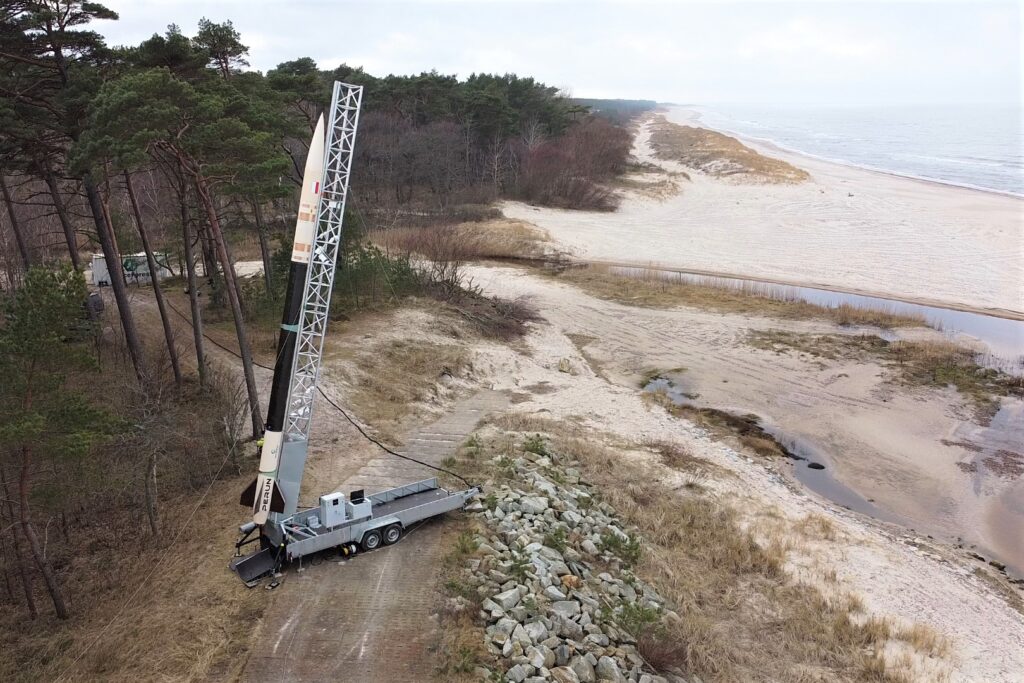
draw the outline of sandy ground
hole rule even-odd
[[[964,467],[1001,449],[1021,450],[1018,445],[991,439],[986,428],[978,426],[954,389],[913,391],[890,384],[882,367],[875,363],[802,357],[753,348],[745,340],[749,330],[780,329],[800,333],[870,333],[878,330],[845,329],[818,321],[788,321],[714,313],[681,308],[665,310],[630,307],[593,298],[573,287],[537,277],[517,268],[473,269],[474,281],[491,294],[528,297],[561,332],[591,338],[585,353],[601,365],[607,378],[633,388],[647,371],[683,368],[672,374],[683,391],[696,395],[698,405],[754,414],[811,447],[830,478],[817,480],[823,489],[848,486],[876,516],[955,543],[958,539],[998,558],[1018,572],[1024,571],[1024,548],[1019,541],[1024,518],[1021,507],[1024,479],[994,476],[979,466],[973,474]],[[1024,428],[992,423],[1005,440],[1024,439]],[[1020,400],[1006,400],[1005,414],[1022,415]],[[917,338],[940,335],[934,331],[918,329],[903,333]]]
[[[580,417],[597,430],[632,440],[648,438],[674,440],[731,471],[735,477],[712,483],[748,514],[751,523],[777,511],[794,520],[812,513],[826,516],[839,528],[839,542],[800,546],[789,558],[794,575],[818,585],[830,571],[836,576],[826,588],[858,593],[870,612],[908,623],[924,623],[953,640],[952,658],[936,670],[948,669],[954,681],[1015,681],[1024,667],[1024,617],[982,578],[985,570],[948,546],[912,536],[895,526],[883,526],[806,493],[771,466],[749,460],[694,426],[644,402],[636,385],[636,372],[655,366],[688,368],[682,376],[699,383],[696,390],[728,405],[765,405],[776,394],[778,409],[765,412],[781,424],[787,415],[803,415],[807,425],[848,414],[871,420],[894,409],[892,432],[915,447],[958,426],[952,395],[922,396],[898,400],[871,395],[872,369],[850,367],[849,385],[837,379],[838,370],[816,372],[804,362],[763,354],[737,342],[744,329],[777,323],[693,311],[637,309],[595,299],[571,287],[537,277],[525,269],[478,266],[471,276],[490,293],[533,298],[547,321],[535,324],[525,343],[515,348],[481,341],[469,342],[473,355],[472,371],[458,393],[482,386],[511,396],[517,410],[553,417]],[[292,649],[323,664],[306,680],[316,680],[322,669],[354,653],[336,648],[345,633],[367,633],[379,647],[366,658],[359,649],[360,671],[367,680],[389,680],[394,668],[373,655],[387,656],[387,623],[368,629],[365,621],[382,599],[392,606],[402,593],[379,590],[381,576],[407,565],[406,561],[393,562],[385,552],[365,557],[356,572],[329,565],[314,568],[308,576],[316,581],[316,623],[294,619],[296,590],[311,582],[290,581],[269,596],[269,611],[251,656],[266,655],[264,634],[286,635]],[[304,497],[329,490],[372,466],[381,454],[353,433],[351,426],[321,403],[313,431]],[[420,311],[406,311],[361,323],[359,330],[343,325],[332,331],[332,346],[345,346],[366,337],[376,340],[413,334],[432,339],[435,334]],[[936,462],[918,467],[889,489],[897,502],[902,488],[918,508],[939,480],[952,474],[961,452],[940,450]],[[330,394],[345,403],[347,361],[330,350],[322,384]],[[443,396],[437,404],[426,405],[409,425],[426,424],[455,404],[455,395]],[[891,473],[917,462],[912,459],[870,479],[882,492]],[[428,535],[398,551],[398,561],[420,548],[437,540]],[[252,661],[243,678],[260,679],[265,672],[260,662]],[[400,628],[426,628],[424,621],[396,616]],[[852,423],[822,429],[845,439]],[[429,571],[410,580],[420,586],[433,574]],[[571,374],[558,371],[561,359],[569,359]],[[807,323],[788,323],[790,330],[810,329]],[[668,478],[676,475],[666,469],[653,475]],[[280,661],[274,670],[295,673]],[[872,447],[893,448],[892,443],[872,443]],[[421,615],[429,608],[426,601],[415,612]],[[263,387],[269,373],[259,372]],[[916,680],[936,680],[923,673]]]
[[[744,139],[761,153],[783,159],[811,173],[811,180],[797,185],[741,185],[690,171],[692,181],[680,181],[681,192],[661,201],[633,193],[614,214],[577,212],[506,203],[503,208],[507,216],[534,222],[577,257],[713,271],[740,276],[769,278],[804,285],[823,285],[895,298],[1024,312],[1024,199],[911,179],[835,164]],[[681,170],[676,164],[655,159],[648,145],[649,131],[644,124],[636,138],[634,155],[670,170]],[[670,121],[697,126],[693,113],[676,107],[666,115]]]
[[[481,267],[472,269],[473,280],[490,293],[529,297],[546,317],[526,340],[526,354],[502,347],[477,347],[476,370],[493,381],[493,388],[518,394],[516,409],[545,416],[581,418],[596,430],[638,441],[646,438],[674,440],[735,473],[733,483],[718,484],[753,520],[775,508],[792,520],[813,512],[827,516],[840,528],[840,542],[797,550],[791,560],[795,573],[835,570],[839,588],[860,594],[871,611],[904,622],[925,623],[954,640],[951,680],[1016,681],[1024,667],[1024,616],[988,588],[979,573],[985,573],[960,550],[916,536],[900,527],[878,523],[806,493],[771,465],[750,460],[683,420],[674,418],[643,400],[635,382],[641,369],[684,365],[710,400],[765,409],[772,418],[799,417],[805,429],[817,423],[829,446],[853,457],[836,458],[835,466],[865,480],[866,490],[909,517],[933,515],[951,503],[955,512],[945,519],[953,527],[966,517],[984,534],[984,502],[963,502],[947,491],[963,454],[937,444],[938,435],[955,431],[959,423],[952,394],[899,397],[878,390],[877,366],[842,366],[814,372],[802,361],[782,359],[738,344],[740,331],[770,322],[684,310],[637,309],[594,299],[568,286],[544,280],[521,268]],[[862,423],[884,418],[888,426],[859,433]],[[913,456],[924,447],[935,455],[928,463]],[[568,358],[572,373],[558,372],[559,360]],[[970,479],[959,472],[960,488],[970,488]],[[932,510],[928,498],[945,490]],[[672,477],[667,469],[652,476]],[[935,680],[930,673],[917,680]]]

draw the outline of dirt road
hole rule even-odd
[[[452,532],[442,519],[424,523],[413,530],[395,546],[343,561],[331,558],[298,571],[289,568],[282,585],[275,590],[242,678],[254,682],[353,680],[386,683],[420,682],[431,677],[432,658],[427,650],[435,634],[431,615],[438,604],[435,587],[446,535]],[[427,463],[439,464],[460,445],[483,417],[508,405],[503,393],[484,390],[455,403],[447,414],[431,424],[409,432],[404,450]],[[345,475],[339,490],[365,488],[371,491],[434,476],[434,471],[383,453]]]

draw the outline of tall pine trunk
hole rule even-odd
[[[31,576],[25,562],[22,552],[17,532],[17,527],[12,524],[10,529],[13,542],[13,547],[18,570],[22,584],[30,617],[34,620],[38,615],[38,611],[34,600]],[[0,465],[0,479],[2,483],[4,497],[9,517],[13,523],[16,519],[12,500],[12,495],[8,486],[6,470]]]
[[[174,340],[174,336],[163,293],[158,276],[159,270],[141,214],[130,174],[125,170],[124,177],[130,202],[146,257],[151,279],[153,290],[161,320],[167,348],[176,386],[180,389],[182,384],[182,376]]]
[[[99,192],[90,174],[86,173],[83,177],[83,183],[97,230],[108,271],[129,354],[137,379],[142,380],[145,375],[142,348],[127,295],[120,258],[113,240],[112,231],[107,223]]]
[[[25,536],[29,543],[30,549],[36,564],[43,576],[44,582],[55,608],[56,615],[61,619],[67,619],[69,614],[55,574],[49,561],[46,557],[30,517],[29,498],[29,483],[31,464],[31,450],[26,446],[22,446],[22,468],[19,484],[20,522]]]
[[[61,198],[55,176],[47,163],[44,169],[44,177],[54,206],[63,229],[71,260],[75,270],[82,270],[80,255],[78,249],[75,231],[67,213],[64,203]]]
[[[6,597],[6,601],[11,604],[16,604],[15,596],[10,574],[11,561],[8,557],[7,542],[4,534],[0,534],[0,559],[2,559],[4,568],[3,574]]]
[[[207,371],[205,357],[202,316],[198,296],[198,285],[196,273],[194,251],[189,226],[189,209],[187,201],[187,184],[183,181],[180,197],[180,208],[189,297],[191,310],[194,341],[199,377],[201,387],[205,388],[207,384]]]
[[[272,292],[272,265],[271,256],[264,224],[263,220],[261,207],[257,199],[252,202],[257,227],[259,243],[262,257],[266,291],[269,297]]]
[[[15,238],[17,246],[26,270],[31,266],[31,259],[25,236],[22,230],[4,175],[4,171],[0,167],[0,190],[7,208],[9,218]]]
[[[201,172],[189,170],[193,175],[198,195],[207,215],[208,225],[220,260],[225,282],[225,288],[233,314],[247,391],[254,438],[259,438],[264,432],[258,393],[255,381],[250,343],[244,321],[235,272],[228,253],[227,247],[210,191]]]
[[[205,277],[210,290],[210,298],[216,308],[224,305],[223,290],[215,250],[213,246],[214,241],[210,235],[210,227],[199,224],[196,229],[203,260]]]

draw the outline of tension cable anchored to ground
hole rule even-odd
[[[438,472],[450,475],[467,486],[474,486],[462,476],[448,469],[428,463],[393,450],[371,435],[345,410],[324,391],[322,387],[316,386],[318,393],[351,424],[362,437],[385,452],[395,457],[412,462]],[[243,358],[240,353],[210,337],[204,332],[202,337],[222,350],[237,358]],[[192,321],[172,304],[167,302],[168,306],[192,328]],[[252,360],[254,365],[263,369],[273,372],[274,368]]]

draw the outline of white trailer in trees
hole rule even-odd
[[[121,254],[121,266],[124,277],[125,283],[149,283],[152,279],[147,258],[145,253]],[[98,287],[109,286],[110,282],[110,275],[104,254],[93,254],[91,264],[92,284]],[[169,267],[168,253],[163,252],[155,252],[154,256],[158,266],[157,280],[161,281],[173,275]]]

